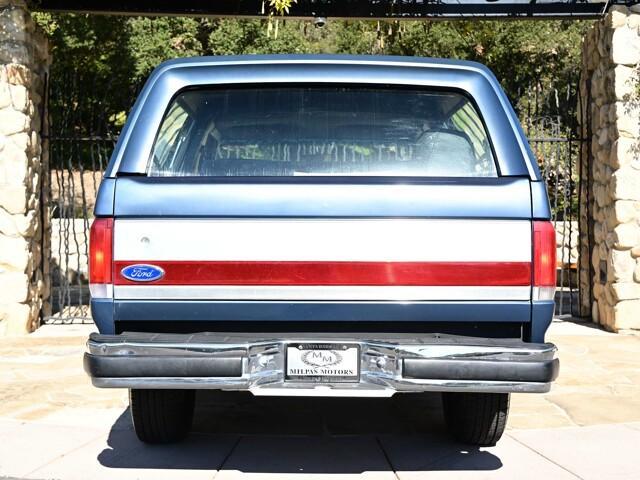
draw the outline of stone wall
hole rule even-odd
[[[42,174],[48,170],[47,149],[40,136],[43,126],[44,95],[49,56],[47,40],[34,24],[22,0],[0,0],[0,335],[25,333],[37,328],[41,314],[47,314],[49,253],[48,214],[46,210],[47,176]]]
[[[583,135],[590,136],[591,141],[583,155],[581,174],[586,186],[581,193],[581,246],[580,279],[583,292],[581,303],[584,311],[589,302],[593,320],[611,330],[640,329],[640,112],[638,97],[638,68],[640,64],[640,13],[616,5],[605,18],[593,26],[585,38],[583,55],[582,96],[586,103],[581,116]]]

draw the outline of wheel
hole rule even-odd
[[[195,390],[164,390],[142,389],[130,389],[129,394],[131,416],[136,435],[142,442],[156,444],[176,442],[183,439],[189,433],[192,422],[195,403]]]
[[[446,423],[450,432],[456,440],[464,443],[482,446],[494,446],[501,437],[506,427],[509,407],[510,393],[455,393],[443,393],[442,399]]]

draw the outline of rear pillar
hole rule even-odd
[[[44,125],[45,86],[49,60],[47,40],[35,25],[23,0],[0,0],[0,335],[27,333],[37,328],[48,298],[48,237],[45,233],[48,227],[47,198],[47,150],[40,135]]]
[[[581,118],[582,135],[587,138],[582,156],[581,174],[580,217],[581,226],[580,255],[581,311],[592,315],[593,321],[612,331],[629,330],[640,330],[640,101],[638,75],[640,63],[640,9],[614,6],[606,16],[591,27],[584,40],[581,88],[582,107]]]

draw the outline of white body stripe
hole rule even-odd
[[[118,299],[208,300],[254,300],[325,301],[370,301],[374,300],[391,301],[428,301],[487,300],[530,300],[531,287],[527,286],[217,286],[117,285],[114,288],[114,296]]]
[[[405,262],[454,261],[458,262],[473,261],[526,262],[531,261],[531,223],[525,220],[423,219],[228,219],[221,220],[202,219],[117,219],[115,223],[114,244],[114,259],[134,261],[306,261],[390,261]]]

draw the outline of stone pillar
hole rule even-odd
[[[40,134],[44,128],[45,86],[49,60],[47,39],[36,27],[23,0],[0,0],[0,335],[27,333],[37,328],[48,298],[48,236],[46,232],[48,221],[46,206],[48,156]]]
[[[580,302],[583,309],[592,301],[591,314],[594,321],[613,331],[640,329],[640,109],[638,75],[640,64],[640,12],[616,5],[606,17],[594,25],[585,37],[583,52],[583,66],[581,90],[584,105],[581,121],[583,135],[591,135],[586,149],[583,153],[581,170],[583,186],[581,198],[581,250],[580,275],[582,284],[591,282],[591,297],[584,295]]]

